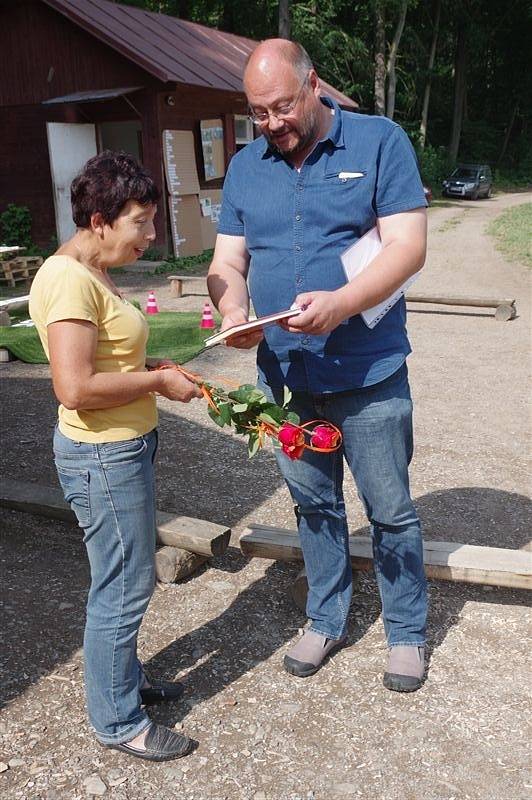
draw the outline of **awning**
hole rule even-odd
[[[121,88],[97,90],[84,91],[57,97],[42,101],[42,104],[55,104],[78,103],[98,102],[117,98],[137,91],[144,87],[128,87],[126,88]]]

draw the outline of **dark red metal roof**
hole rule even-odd
[[[147,72],[164,82],[174,82],[221,90],[242,92],[242,78],[246,59],[259,42],[166,15],[103,0],[44,0],[48,5],[91,34],[143,68]],[[329,94],[345,107],[357,107],[356,103],[322,80],[325,93]]]

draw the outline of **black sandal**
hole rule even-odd
[[[173,731],[159,724],[151,723],[145,739],[145,749],[135,748],[128,743],[112,744],[105,744],[104,746],[111,749],[115,749],[128,754],[148,761],[159,762],[175,759],[185,756],[195,748],[196,742],[188,737]]]
[[[177,700],[183,695],[184,689],[184,685],[178,682],[150,681],[151,686],[140,689],[141,701],[142,705],[152,705],[164,702],[168,702]]]

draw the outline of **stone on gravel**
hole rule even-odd
[[[18,758],[13,758],[8,761],[8,766],[11,768],[22,766],[26,763],[24,759]]]
[[[83,784],[88,795],[97,796],[102,796],[107,792],[107,787],[99,775],[95,774],[90,776],[83,781]]]

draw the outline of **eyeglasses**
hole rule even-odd
[[[255,112],[250,106],[248,116],[252,123],[259,126],[269,122],[270,117],[272,117],[279,121],[288,117],[292,114],[298,104],[309,77],[310,72],[305,78],[296,97],[291,103],[280,106],[274,111]]]

